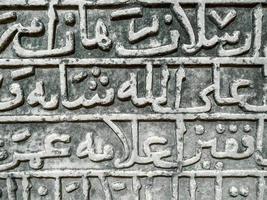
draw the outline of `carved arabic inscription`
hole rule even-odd
[[[131,1],[123,0],[26,0],[0,1],[0,176],[0,200],[63,200],[72,199],[87,200],[91,199],[104,200],[225,200],[230,199],[263,200],[267,199],[267,38],[267,3],[263,0],[202,0],[135,0]]]

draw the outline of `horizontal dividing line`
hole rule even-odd
[[[81,4],[85,4],[89,6],[91,5],[100,6],[113,5],[132,4],[133,1],[126,0],[122,1],[114,0],[99,0],[95,2],[93,0],[93,2],[82,0],[74,0],[76,1],[70,0],[63,0],[58,4],[60,5],[73,6]],[[0,0],[0,6],[25,6],[29,7],[30,6],[47,6],[49,1],[47,0],[12,0],[8,1],[4,0]],[[249,4],[262,3],[266,3],[266,0],[202,0],[206,3],[211,4],[224,4],[228,3],[233,4]],[[147,1],[146,2],[150,2],[146,4],[164,4],[169,3],[174,0],[151,0],[151,2]],[[179,3],[184,4],[194,4],[199,3],[199,0],[179,0]],[[138,2],[143,2],[145,1],[141,0],[139,1],[135,1]]]
[[[95,121],[102,121],[103,119],[107,119],[115,121],[121,121],[142,120],[163,120],[161,121],[168,120],[173,120],[173,121],[182,117],[185,120],[250,120],[255,121],[261,118],[267,119],[267,114],[239,114],[219,113],[214,114],[95,114],[73,115],[13,115],[9,115],[5,116],[5,115],[0,116],[0,123],[15,122],[72,122]]]
[[[111,65],[121,65],[125,66],[130,65],[141,65],[145,67],[146,63],[150,62],[153,64],[161,64],[166,63],[170,65],[181,64],[201,65],[206,64],[212,64],[216,63],[221,64],[232,65],[230,64],[236,65],[240,64],[243,65],[247,64],[248,65],[267,65],[267,57],[249,58],[248,57],[244,58],[214,57],[167,57],[165,58],[98,58],[78,59],[74,58],[64,59],[65,58],[57,59],[52,58],[42,59],[0,59],[0,68],[8,66],[16,68],[20,65],[21,66],[27,65],[40,66],[47,66],[51,67],[51,65],[58,65],[63,63],[67,65],[75,65],[75,66],[79,65],[83,66],[84,65],[104,65],[107,67],[115,67]]]
[[[52,170],[36,171],[31,171],[9,172],[0,172],[0,178],[8,178],[6,177],[20,178],[24,176],[30,176],[39,178],[52,177],[82,177],[86,176],[90,177],[95,176],[107,176],[130,177],[136,176],[143,177],[152,177],[163,176],[170,177],[176,175],[179,177],[217,177],[215,176],[230,177],[232,176],[237,177],[267,177],[267,171],[251,170],[229,170],[219,171],[213,170],[193,171],[189,171],[178,173],[180,172],[157,170],[147,172],[135,170],[136,171],[106,170],[86,170],[72,169],[56,170],[50,169]]]

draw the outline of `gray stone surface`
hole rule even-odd
[[[51,0],[0,0],[0,195],[0,199],[7,200],[168,200],[267,200],[267,113],[267,4],[265,0]]]

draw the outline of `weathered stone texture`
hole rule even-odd
[[[85,200],[185,200],[267,200],[267,62],[267,0],[79,0],[0,0],[0,187],[0,200],[66,200],[70,199]]]

